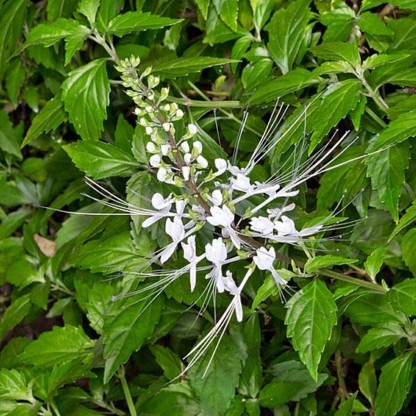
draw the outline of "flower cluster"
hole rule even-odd
[[[313,236],[326,230],[331,216],[312,226],[299,229],[290,216],[297,206],[290,200],[298,194],[298,186],[312,177],[329,169],[329,156],[338,143],[324,148],[306,163],[295,167],[293,174],[288,176],[276,174],[264,182],[253,182],[250,175],[256,164],[271,152],[285,133],[279,133],[274,124],[264,132],[247,165],[242,168],[223,158],[218,158],[209,163],[203,154],[203,144],[198,138],[198,127],[194,124],[185,125],[183,111],[174,103],[168,102],[169,90],[165,87],[155,90],[161,80],[151,74],[151,67],[139,74],[136,68],[140,62],[136,57],[122,61],[118,68],[125,87],[137,106],[135,112],[147,138],[146,149],[149,155],[149,167],[155,171],[158,180],[171,186],[172,191],[168,196],[156,192],[151,199],[151,207],[146,209],[127,206],[121,207],[132,214],[146,217],[142,223],[144,229],[160,221],[171,242],[156,253],[152,261],[165,264],[174,253],[179,253],[188,264],[181,269],[165,273],[157,286],[163,287],[182,275],[189,274],[191,292],[197,284],[197,271],[204,271],[214,294],[226,292],[232,297],[230,305],[223,317],[218,321],[208,339],[216,334],[234,314],[239,322],[243,319],[242,292],[249,278],[256,269],[270,272],[279,290],[288,283],[276,268],[279,244],[301,245]],[[229,269],[230,264],[241,260],[247,270],[243,276],[234,276]],[[212,236],[211,241],[200,247],[197,242],[197,232],[203,228]],[[120,207],[120,201],[111,201],[113,207]]]

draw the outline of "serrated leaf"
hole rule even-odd
[[[319,82],[319,78],[303,68],[297,68],[281,76],[258,87],[254,93],[249,99],[249,104],[254,105],[259,104],[276,100],[276,99],[297,91]]]
[[[65,110],[68,112],[70,121],[79,135],[85,140],[98,140],[103,129],[103,122],[107,117],[106,107],[109,103],[110,86],[105,66],[108,59],[97,59],[76,69],[70,73],[62,86],[62,98],[64,102]]]
[[[299,55],[301,51],[301,47],[305,39],[305,35],[310,17],[309,4],[310,0],[298,0],[290,3],[287,8],[275,12],[271,20],[265,29],[269,32],[269,40],[268,47],[271,56],[284,75],[288,73],[293,67],[295,60],[299,59]]]
[[[0,324],[0,340],[2,340],[8,331],[12,329],[22,321],[26,316],[30,310],[32,304],[30,298],[30,294],[26,294],[15,299],[11,304],[6,310],[3,315]]]
[[[61,101],[60,97],[53,97],[45,106],[35,117],[32,121],[32,124],[27,132],[21,147],[25,146],[32,141],[39,137],[42,133],[47,133],[51,130],[55,129],[61,125],[66,119],[66,114],[64,110],[62,101]]]
[[[416,111],[412,111],[407,113],[399,115],[395,120],[391,121],[387,127],[379,133],[376,136],[367,150],[371,152],[384,148],[386,148],[391,145],[400,143],[409,138],[416,136]]]
[[[399,199],[405,179],[405,171],[408,167],[409,155],[409,145],[406,143],[400,143],[381,152],[367,159],[368,172],[367,176],[371,178],[372,186],[373,190],[376,190],[381,201],[390,212],[394,220],[398,222],[398,209]]]
[[[202,409],[208,414],[224,414],[235,394],[235,389],[238,384],[242,365],[240,352],[228,334],[224,334],[218,344],[218,340],[214,340],[212,345],[208,348],[204,354],[187,372],[190,382],[200,402]]]
[[[360,372],[358,380],[359,386],[361,393],[365,396],[372,406],[373,406],[377,388],[377,381],[376,374],[374,366],[374,363],[370,360],[363,365]]]
[[[33,402],[34,400],[31,390],[31,385],[27,381],[24,375],[14,369],[9,370],[9,369],[2,368],[0,371],[0,400],[24,400]]]
[[[19,141],[14,129],[11,121],[8,116],[5,112],[0,110],[0,149],[7,153],[11,154],[15,156],[19,159],[22,159],[22,155],[20,151],[19,145]]]
[[[54,21],[61,17],[67,17],[71,16],[76,9],[77,4],[79,0],[48,0],[46,8],[47,16],[48,21]]]
[[[155,64],[153,67],[152,73],[159,75],[166,79],[170,79],[178,77],[187,75],[191,73],[200,72],[204,69],[210,67],[219,65],[223,65],[234,62],[239,62],[235,60],[211,57],[207,57],[186,58],[170,59],[169,61],[163,62],[159,64]]]
[[[285,404],[290,401],[298,401],[308,396],[307,395],[316,391],[328,377],[326,374],[318,374],[317,381],[313,380],[309,373],[302,364],[297,361],[290,360],[273,365],[272,369],[275,376],[270,383],[266,384],[261,391],[259,397],[259,403],[263,406],[271,408]]]
[[[67,65],[70,61],[75,53],[83,47],[84,41],[88,38],[91,33],[91,30],[85,26],[79,25],[77,29],[72,32],[69,36],[65,37],[65,60],[64,64]]]
[[[401,408],[409,392],[413,378],[411,373],[414,353],[410,351],[392,360],[383,367],[379,381],[379,386],[377,391],[377,395],[374,406],[375,410],[375,416],[391,416],[396,414]]]
[[[389,238],[390,242],[398,233],[411,224],[416,220],[416,200],[406,211],[393,231]]]
[[[118,303],[114,306],[113,316],[105,323],[103,331],[104,357],[106,359],[104,373],[104,383],[107,383],[121,365],[125,363],[133,352],[138,350],[143,344],[147,338],[151,336],[160,318],[164,302],[162,296],[157,296],[152,299],[148,298],[149,294],[146,292]]]
[[[80,141],[63,146],[63,147],[75,165],[89,176],[97,180],[113,176],[121,176],[130,175],[139,165],[130,154],[108,143],[87,141],[83,142]]]
[[[315,273],[321,269],[330,267],[336,265],[351,264],[357,262],[358,260],[340,257],[338,256],[324,255],[326,256],[317,256],[313,258],[308,259],[304,266],[307,273]]]
[[[98,8],[100,5],[101,0],[81,0],[78,5],[78,12],[84,15],[92,26],[95,22],[95,20]]]
[[[363,353],[386,347],[394,344],[402,338],[406,337],[406,333],[400,324],[396,322],[385,322],[382,327],[371,328],[362,338],[357,348],[357,352]]]
[[[370,278],[374,281],[376,276],[380,270],[383,263],[386,251],[386,247],[385,246],[381,246],[374,250],[364,263],[364,265],[366,272]]]
[[[329,133],[330,129],[337,125],[341,119],[345,118],[351,110],[355,108],[360,99],[360,91],[362,87],[360,82],[356,79],[347,79],[347,80],[331,84],[317,100],[318,110],[311,115],[308,127],[313,131],[309,151],[311,153],[325,135]],[[321,116],[325,113],[325,117]]]
[[[214,0],[212,1],[221,19],[227,26],[231,28],[231,30],[235,31],[237,30],[238,8],[238,0]]]
[[[308,369],[310,374],[314,380],[318,380],[318,367],[324,348],[332,333],[332,328],[337,324],[337,307],[332,294],[325,285],[325,284],[318,279],[314,280],[293,296],[286,305],[288,309],[285,321],[287,328],[287,336],[291,338],[294,349],[299,352],[299,356]]]
[[[95,342],[88,337],[81,328],[68,325],[61,327],[55,327],[50,331],[42,333],[37,340],[31,342],[26,348],[20,358],[28,364],[46,368],[51,367],[57,364],[59,365],[67,361],[86,357],[91,353]]]
[[[322,44],[311,49],[315,56],[323,60],[336,61],[343,61],[348,62],[350,70],[345,72],[350,72],[354,70],[360,63],[360,56],[358,46],[357,44],[349,42],[327,42]]]
[[[261,303],[267,299],[272,296],[276,296],[279,292],[278,293],[278,288],[275,281],[271,275],[268,275],[265,279],[261,286],[257,289],[255,298],[254,298],[252,306],[252,310],[255,310]]]
[[[416,316],[416,279],[412,278],[410,279],[406,279],[398,284],[394,285],[387,295],[390,301],[395,308],[402,311],[410,316]]]
[[[414,250],[416,243],[416,229],[412,228],[405,234],[401,242],[401,246],[402,254],[404,261],[409,268],[415,277],[416,275],[416,258]]]
[[[116,17],[110,21],[106,29],[106,33],[112,34],[121,37],[128,33],[150,29],[157,29],[176,24],[182,21],[182,19],[175,19],[153,15],[149,13],[135,12],[127,12]]]

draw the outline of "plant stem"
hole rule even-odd
[[[135,408],[131,394],[128,385],[127,381],[125,377],[125,373],[124,366],[121,366],[118,371],[117,375],[121,383],[124,395],[126,399],[127,405],[131,416],[137,416],[137,412]]]
[[[335,361],[337,374],[338,384],[338,395],[342,403],[348,399],[348,391],[346,386],[344,377],[343,372],[343,363],[342,356],[340,352],[341,351],[336,351],[335,356]]]

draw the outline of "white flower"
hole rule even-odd
[[[227,248],[221,237],[213,240],[211,244],[206,244],[205,249],[205,253],[207,260],[213,263],[213,270],[205,278],[213,278],[219,293],[224,292],[225,288],[224,280],[222,274],[222,265],[227,258]]]
[[[269,215],[269,219],[275,219],[275,220],[279,219],[284,212],[292,211],[297,206],[293,203],[290,204],[281,208],[276,208],[268,209],[267,212]]]
[[[230,237],[234,245],[237,249],[241,249],[241,242],[238,236],[237,232],[233,227],[234,215],[229,208],[225,205],[221,206],[223,207],[215,206],[211,207],[210,211],[211,215],[207,217],[207,220],[211,225],[223,227],[222,233],[224,237]]]
[[[174,216],[173,222],[169,217],[166,221],[165,230],[168,235],[172,237],[173,242],[169,244],[166,248],[162,250],[160,257],[161,263],[165,263],[171,256],[175,250],[178,244],[184,239],[185,235],[185,230],[181,218],[178,216]]]
[[[165,200],[160,193],[155,193],[152,198],[152,204],[154,208],[159,211],[149,216],[142,224],[142,228],[146,228],[155,223],[162,218],[170,214],[170,210],[172,205],[172,196],[170,195]]]
[[[204,169],[208,167],[208,163],[206,159],[201,155],[199,156],[198,156],[196,160],[197,160],[197,162],[200,166],[203,170]]]
[[[286,216],[281,216],[281,218],[279,221],[275,221],[274,225],[276,230],[277,231],[279,236],[292,236],[297,237],[299,234],[295,227],[295,222]]]
[[[188,181],[190,176],[190,167],[188,166],[183,166],[182,169],[182,175],[185,181]]]
[[[218,189],[217,189],[213,191],[211,197],[209,197],[210,201],[216,206],[218,206],[222,204],[223,200],[222,194],[220,190]]]
[[[188,133],[191,137],[195,135],[196,134],[198,130],[196,125],[192,124],[188,124]]]
[[[155,167],[160,167],[161,159],[159,155],[158,154],[154,154],[149,158],[149,162],[150,166]]]
[[[221,158],[217,158],[214,162],[217,169],[217,172],[215,172],[214,176],[218,176],[224,173],[227,168],[227,164],[226,160]]]
[[[181,148],[185,153],[189,153],[190,151],[190,147],[188,142],[186,141],[184,141],[183,143],[182,141]]]
[[[191,291],[193,291],[195,287],[196,283],[196,267],[198,262],[204,258],[205,258],[205,254],[201,255],[202,256],[197,256],[196,252],[195,235],[188,237],[187,244],[183,242],[181,243],[184,253],[184,258],[189,262],[190,272],[189,270],[190,276],[190,283]]]
[[[231,185],[233,190],[237,190],[238,191],[251,193],[253,189],[253,185],[251,185],[250,180],[251,179],[244,174],[238,173],[235,178],[231,178]]]
[[[280,285],[285,285],[286,281],[278,274],[273,265],[275,258],[275,251],[273,246],[268,250],[264,247],[259,248],[261,249],[256,250],[256,256],[253,257],[253,260],[259,270],[266,270],[270,271],[275,281],[277,286],[280,287]]]
[[[255,217],[250,220],[250,225],[252,230],[255,231],[259,232],[263,238],[267,238],[273,234],[274,228],[274,223],[269,219],[265,217],[259,216],[261,217]]]

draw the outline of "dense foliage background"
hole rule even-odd
[[[288,415],[415,414],[414,351],[416,340],[416,231],[412,226],[416,216],[416,157],[410,141],[416,134],[416,0],[378,1],[280,0],[130,0],[0,0],[0,265],[1,297],[0,415],[94,415],[98,414],[185,415]],[[280,264],[292,275],[292,290],[281,300],[270,276],[255,275],[244,295],[245,322],[232,322],[213,356],[211,352],[177,379],[187,364],[182,359],[214,321],[214,305],[219,311],[227,302],[220,297],[200,313],[202,288],[190,294],[188,276],[174,283],[149,304],[149,292],[128,296],[146,283],[137,274],[155,250],[167,242],[161,226],[144,231],[136,217],[104,215],[111,210],[84,195],[100,198],[84,181],[86,175],[135,206],[160,188],[148,166],[141,125],[136,127],[132,99],[125,94],[114,64],[131,55],[140,57],[142,71],[149,65],[170,89],[170,100],[184,106],[188,120],[199,124],[208,161],[231,154],[242,126],[239,161],[247,161],[265,127],[276,100],[290,105],[280,129],[289,133],[254,175],[262,179],[303,155],[293,149],[307,138],[308,153],[350,130],[342,160],[357,159],[308,182],[297,199],[299,222],[308,223],[335,208],[353,223],[340,238],[324,242],[315,253],[317,261],[305,274],[289,264]],[[302,252],[282,247],[282,253],[294,259],[302,258]],[[354,260],[354,264],[340,266],[333,255]],[[69,215],[55,210],[85,213],[98,212],[103,216]],[[296,125],[293,120],[307,107],[306,116]]]

